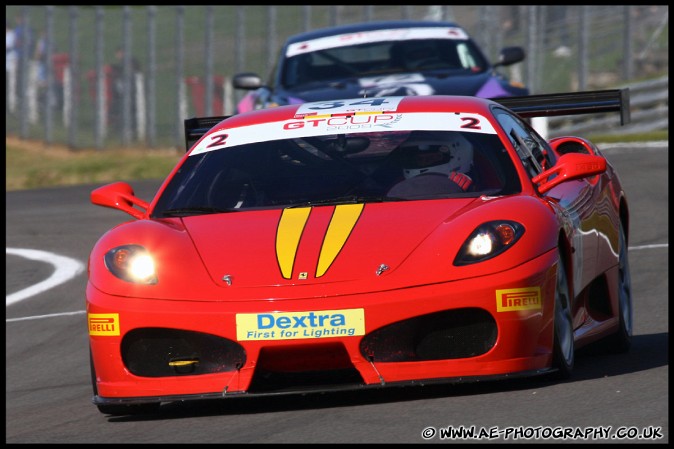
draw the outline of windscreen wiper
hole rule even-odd
[[[170,209],[161,212],[161,215],[165,217],[175,217],[197,215],[212,214],[230,212],[239,211],[236,209],[219,208],[207,206],[192,206],[194,207],[189,207]]]
[[[370,203],[393,201],[397,199],[384,196],[369,196],[349,195],[347,196],[325,199],[314,200],[306,201],[290,205],[286,208],[310,207],[315,206],[332,205],[347,204]]]

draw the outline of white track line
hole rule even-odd
[[[63,259],[72,265],[73,263],[80,265],[77,272],[73,274],[73,277],[84,269],[83,265],[77,261],[61,256],[56,256],[50,253],[32,250],[19,250],[7,249],[7,253],[16,254],[32,259],[43,260],[43,259],[35,257],[30,257],[24,254],[23,251],[27,251],[41,255],[48,254],[53,258],[48,262],[52,263],[54,261],[54,257],[59,260]],[[83,314],[87,311],[81,309],[80,311],[66,312],[52,314],[6,319],[6,323],[20,321],[67,316]],[[11,297],[29,292],[29,296],[43,291],[42,287],[38,292],[36,287],[46,284],[47,280],[16,293],[12,295],[7,296],[7,305],[9,305]],[[628,248],[629,251],[648,249],[668,248],[668,243],[663,244],[658,244],[634,246]],[[12,299],[11,302],[15,302],[25,298],[22,297],[18,299]],[[55,273],[50,279],[54,278]],[[17,253],[18,250],[21,254]]]
[[[17,292],[6,296],[6,306],[7,306],[47,290],[63,283],[73,278],[84,271],[84,264],[74,259],[44,251],[26,249],[6,248],[6,253],[30,259],[52,264],[55,268],[54,273],[47,279]]]
[[[642,245],[638,246],[628,247],[628,250],[631,251],[647,249],[668,248],[668,243],[664,243],[666,244],[658,244]]]
[[[25,317],[6,319],[6,323],[13,322],[31,320],[46,318],[51,318],[64,316],[79,315],[86,313],[85,309],[79,311],[69,312],[65,312],[53,314],[42,315]]]

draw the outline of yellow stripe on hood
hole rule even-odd
[[[362,212],[365,204],[336,205],[322,244],[316,271],[316,278],[323,276],[334,261],[346,242]],[[276,239],[276,253],[278,262],[282,275],[286,279],[291,279],[298,249],[301,238],[310,214],[311,208],[290,208],[283,211],[278,225]]]
[[[300,239],[305,226],[308,219],[311,208],[295,208],[291,209],[284,209],[278,226],[276,240],[276,250],[277,258],[282,274],[285,279],[291,279],[294,262]]]
[[[349,205],[338,205],[335,210],[330,222],[321,250],[316,273],[316,277],[321,277],[326,272],[341,250],[349,236],[362,212],[365,204],[351,204]]]

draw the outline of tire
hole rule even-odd
[[[570,377],[574,368],[575,358],[575,348],[572,317],[571,310],[571,301],[569,283],[563,256],[560,249],[557,273],[557,278],[555,292],[554,317],[554,334],[552,367],[556,370],[555,377],[559,379],[566,379]]]
[[[102,414],[116,416],[128,415],[149,414],[157,412],[161,404],[158,401],[157,403],[137,404],[114,404],[96,405],[98,409]],[[90,348],[90,370],[92,387],[94,398],[98,395],[96,383],[96,375]]]
[[[616,332],[605,340],[607,350],[611,353],[624,353],[630,350],[633,330],[633,312],[631,282],[630,270],[628,256],[628,251],[624,229],[621,224],[620,229],[619,273],[618,298],[618,309],[619,327]]]

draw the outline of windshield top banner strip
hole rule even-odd
[[[414,131],[418,130],[435,131],[455,131],[488,134],[497,134],[489,121],[481,115],[472,113],[407,113],[383,112],[379,114],[360,114],[332,116],[306,116],[301,118],[229,129],[221,129],[206,135],[192,151],[191,156],[215,150],[219,150],[245,144],[313,136],[375,132]]]
[[[467,40],[468,36],[462,28],[454,27],[419,27],[415,28],[405,28],[365,31],[331,36],[290,44],[286,51],[286,57],[292,57],[301,54],[322,50],[347,46],[378,42],[387,41],[395,41],[419,39],[444,39]]]

